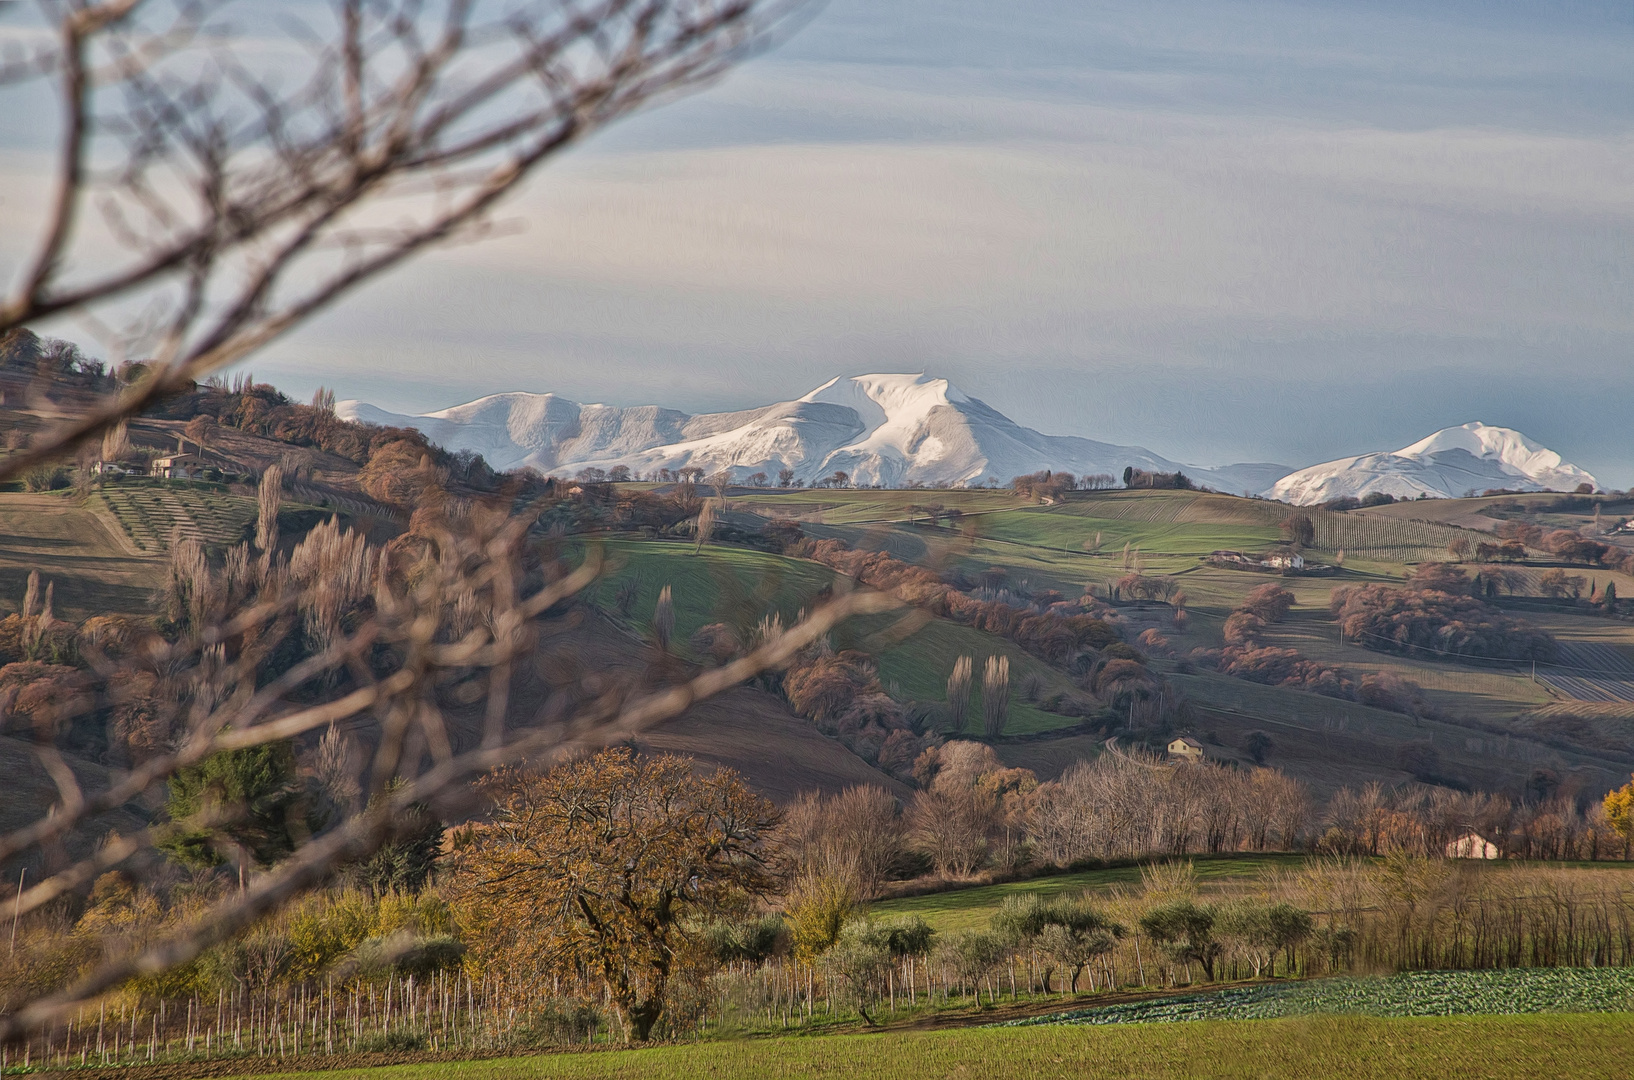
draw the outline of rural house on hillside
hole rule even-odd
[[[1202,743],[1188,736],[1181,736],[1171,741],[1167,747],[1168,754],[1171,759],[1176,761],[1199,762],[1203,760],[1204,754]]]

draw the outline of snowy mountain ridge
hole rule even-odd
[[[1595,477],[1578,467],[1563,461],[1560,455],[1512,429],[1475,422],[1443,429],[1400,450],[1343,458],[1290,473],[1265,491],[1266,497],[1301,505],[1317,504],[1343,497],[1358,497],[1377,492],[1404,499],[1421,497],[1449,498],[1490,489],[1570,491],[1585,483],[1597,487]]]
[[[1264,463],[1205,468],[1175,463],[1145,450],[1068,436],[1050,436],[1021,426],[944,380],[922,374],[877,374],[834,378],[799,398],[748,410],[694,415],[658,406],[622,407],[577,403],[553,394],[503,393],[424,415],[395,414],[358,401],[340,402],[336,411],[344,417],[378,424],[416,428],[447,449],[479,452],[496,468],[532,467],[547,474],[623,466],[639,477],[693,466],[711,473],[729,469],[739,481],[761,471],[773,479],[785,468],[806,484],[843,470],[855,484],[972,486],[1048,469],[1119,476],[1127,466],[1154,472],[1183,471],[1200,484],[1235,493],[1261,490],[1289,471],[1287,466]]]

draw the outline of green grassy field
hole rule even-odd
[[[876,902],[869,910],[879,917],[918,915],[939,932],[985,928],[1006,897],[1034,893],[1047,897],[1074,895],[1089,890],[1105,892],[1118,885],[1139,887],[1143,868],[1134,865],[1072,873]],[[1194,859],[1193,864],[1201,892],[1209,893],[1232,884],[1248,884],[1267,869],[1299,867],[1305,857],[1297,855],[1258,854]]]
[[[928,1077],[1151,1078],[1191,1077],[1468,1078],[1558,1077],[1594,1080],[1627,1077],[1634,1017],[1627,1014],[1557,1014],[1549,1015],[1415,1018],[1317,1017],[1281,1020],[1200,1022],[1146,1026],[993,1028],[705,1043],[662,1048],[276,1075],[358,1080],[367,1077],[383,1080],[530,1080],[534,1078],[612,1078],[619,1080],[672,1080],[829,1077],[880,1080]]]
[[[818,592],[832,580],[832,572],[817,564],[756,551],[710,545],[695,554],[691,545],[664,541],[609,541],[605,551],[615,567],[599,585],[595,600],[605,609],[614,608],[620,589],[632,580],[637,586],[628,621],[645,630],[662,586],[670,585],[676,614],[676,639],[683,644],[700,627],[722,621],[744,633],[775,609],[789,625],[801,609],[816,606]],[[929,702],[942,701],[948,675],[958,655],[971,655],[979,667],[988,654],[1010,657],[1013,685],[1018,687],[1032,675],[1040,684],[1040,694],[1074,689],[1069,679],[1001,637],[944,620],[932,620],[900,638],[895,631],[899,616],[885,615],[856,619],[837,629],[833,636],[836,648],[861,648],[878,657],[881,682],[906,698]],[[1019,688],[1012,700],[1008,733],[1017,734],[1075,725],[1078,720],[1045,712],[1020,699]]]
[[[646,630],[662,587],[671,587],[676,619],[675,636],[682,644],[702,626],[723,621],[744,632],[769,613],[776,610],[788,625],[802,608],[814,607],[818,593],[833,580],[832,571],[813,563],[740,548],[707,545],[696,555],[691,543],[617,540],[604,542],[609,571],[596,587],[595,601],[604,609],[615,609],[619,591],[632,581],[636,587],[628,618],[632,625]]]

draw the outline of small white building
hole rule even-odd
[[[1296,552],[1284,550],[1280,550],[1271,553],[1262,560],[1262,565],[1271,569],[1300,570],[1304,569],[1305,561],[1302,555]]]
[[[1168,754],[1171,759],[1179,761],[1198,762],[1204,760],[1204,752],[1202,744],[1189,736],[1181,736],[1171,741],[1167,747]]]
[[[1446,845],[1445,854],[1447,858],[1479,859],[1490,860],[1499,858],[1499,852],[1497,846],[1478,834],[1471,832],[1458,837]]]

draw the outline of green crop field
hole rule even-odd
[[[1351,1016],[1142,1026],[994,1028],[716,1042],[613,1052],[557,1054],[473,1062],[442,1062],[371,1069],[276,1074],[337,1080],[515,1080],[589,1078],[615,1080],[774,1080],[821,1077],[851,1080],[902,1080],[925,1077],[1132,1078],[1297,1076],[1335,1078],[1486,1078],[1541,1077],[1609,1079],[1629,1076],[1628,1045],[1634,1034],[1634,1015],[1596,1013],[1395,1019]]]
[[[939,932],[985,928],[1006,897],[1032,893],[1051,898],[1091,890],[1104,892],[1118,886],[1139,887],[1143,868],[1137,865],[1099,869],[875,902],[869,911],[881,917],[918,915]],[[1269,869],[1298,867],[1303,861],[1303,855],[1255,854],[1193,859],[1200,890],[1206,894],[1223,886],[1249,884]]]
[[[1018,1025],[1071,1023],[1090,1025],[1181,1022],[1200,1020],[1257,1020],[1300,1016],[1352,1014],[1392,1017],[1545,1013],[1629,1012],[1634,1009],[1634,971],[1626,968],[1521,968],[1507,970],[1406,972],[1386,977],[1351,977],[1279,982],[1093,1008],[1013,1022]]]

